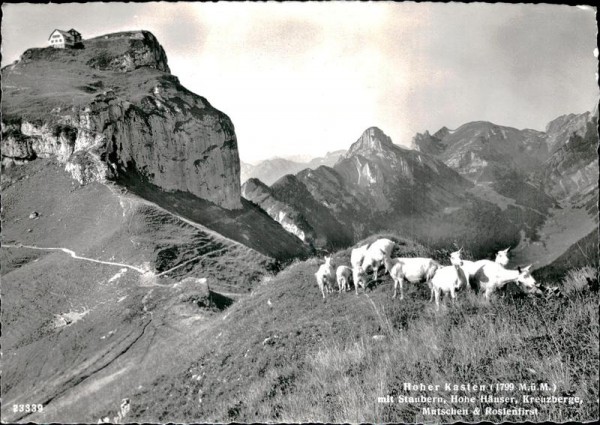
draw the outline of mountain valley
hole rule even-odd
[[[557,395],[581,397],[585,407],[535,404],[545,421],[575,421],[591,417],[597,404],[598,313],[597,302],[598,238],[598,111],[565,115],[550,122],[545,131],[521,130],[480,121],[415,135],[411,148],[397,145],[377,126],[368,127],[348,147],[311,160],[269,159],[253,166],[240,162],[237,136],[233,121],[204,98],[187,90],[170,71],[167,55],[155,36],[147,31],[127,31],[86,39],[82,49],[32,48],[2,70],[1,278],[2,312],[2,421],[11,423],[250,422],[428,422],[416,405],[398,407],[373,401],[386,394],[398,395],[403,382],[475,382],[484,375],[497,382],[554,382]],[[531,263],[541,287],[560,287],[561,297],[527,296],[512,282],[491,303],[467,289],[436,311],[426,284],[406,284],[406,300],[391,299],[392,278],[386,274],[355,293],[333,292],[321,297],[314,274],[328,255],[335,266],[350,265],[351,250],[381,238],[394,241],[393,257],[427,257],[447,266],[449,253],[463,247],[465,259],[493,259],[498,250],[510,247],[510,270]],[[478,415],[448,415],[447,420],[478,421]],[[43,411],[21,411],[19,407],[33,404],[43,406]],[[486,417],[500,423],[503,415]]]

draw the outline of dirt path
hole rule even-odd
[[[16,248],[14,249],[24,248],[37,250],[56,251],[61,251],[69,254],[72,258],[96,263],[108,265],[128,268],[137,272],[143,275],[151,274],[152,273],[153,277],[158,277],[163,276],[175,270],[208,254],[214,254],[215,252],[228,250],[227,248],[223,248],[205,253],[183,262],[167,270],[155,275],[150,271],[146,270],[130,265],[122,263],[112,262],[94,259],[77,255],[75,252],[67,248],[55,247],[39,247],[31,245],[13,244],[3,244],[1,248]],[[164,286],[166,285],[161,285],[155,284],[159,286]]]
[[[3,244],[1,248],[17,248],[15,249],[24,248],[38,250],[57,251],[61,251],[69,254],[72,258],[86,261],[108,265],[121,267],[125,267],[136,271],[141,274],[145,274],[149,272],[137,267],[126,264],[106,261],[93,259],[77,255],[74,251],[66,248],[54,247],[40,247],[29,245],[23,245],[19,244],[15,245],[11,244]]]

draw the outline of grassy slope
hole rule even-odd
[[[207,277],[212,291],[210,298],[215,303],[226,303],[246,292],[275,265],[274,261],[246,247],[199,227],[194,227],[145,201],[129,194],[118,194],[118,187],[93,184],[81,187],[73,182],[60,165],[51,160],[37,160],[26,165],[10,169],[2,177],[2,244],[19,243],[41,247],[61,247],[71,249],[81,256],[104,261],[111,261],[159,272],[178,265],[182,266],[163,276],[152,278],[126,268],[74,259],[63,252],[4,247],[0,252],[2,268],[2,369],[3,420],[11,422],[18,419],[10,410],[12,403],[44,403],[46,408],[45,421],[87,421],[92,405],[102,408],[107,400],[97,395],[101,392],[128,393],[154,379],[155,374],[166,373],[186,356],[191,356],[199,342],[198,333],[216,313],[198,305],[206,301],[207,289],[197,278]],[[80,318],[64,327],[58,316]],[[41,216],[34,220],[27,218],[33,210]]]
[[[251,202],[241,198],[242,208],[238,210],[227,210],[188,193],[178,191],[166,192],[133,174],[128,175],[121,178],[117,182],[143,198],[155,203],[169,211],[186,219],[191,220],[239,242],[263,254],[284,262],[294,258],[306,258],[310,252],[309,248],[293,235],[287,232],[264,211]]]
[[[118,56],[131,49],[131,39],[106,40],[98,38],[85,41],[85,49],[31,49],[23,56],[35,58],[22,60],[17,66],[9,65],[2,70],[4,96],[2,106],[3,120],[8,122],[15,119],[44,122],[57,118],[49,112],[58,107],[63,110],[90,104],[102,91],[113,90],[118,98],[137,103],[159,83],[166,79],[172,80],[177,78],[150,67],[142,67],[128,73],[90,68],[87,63],[103,53]],[[243,210],[229,211],[187,193],[163,192],[149,183],[142,183],[137,175],[126,175],[119,183],[129,186],[135,193],[173,212],[207,227],[225,236],[236,240],[266,255],[283,261],[298,257],[306,257],[310,252],[298,239],[286,232],[262,211],[248,202],[243,202]],[[185,88],[178,86],[179,91],[188,92]]]
[[[31,49],[25,52],[26,60],[15,67],[8,65],[2,69],[3,85],[3,100],[2,109],[5,121],[13,117],[19,117],[34,122],[38,121],[45,122],[49,116],[49,111],[57,107],[65,109],[87,105],[101,92],[114,89],[116,95],[134,101],[145,95],[146,90],[140,90],[141,85],[166,74],[158,70],[146,67],[138,69],[135,73],[124,73],[116,71],[92,69],[86,64],[96,58],[104,50],[109,50],[112,56],[117,56],[131,50],[130,39],[110,40],[97,39],[85,40],[85,49],[55,49],[50,47],[41,49]],[[33,74],[36,78],[32,79]]]
[[[428,289],[423,285],[407,285],[404,301],[392,300],[389,277],[365,294],[332,294],[324,303],[315,284],[314,273],[318,267],[318,260],[294,263],[273,279],[266,280],[247,297],[230,308],[219,323],[207,330],[202,339],[215,342],[197,350],[197,360],[180,368],[179,373],[158,378],[152,387],[132,394],[131,421],[237,421],[394,422],[437,421],[435,417],[423,417],[420,407],[511,407],[505,403],[498,404],[478,402],[472,405],[456,404],[439,405],[379,404],[376,397],[388,395],[436,395],[449,398],[450,393],[404,392],[401,387],[404,382],[441,384],[446,383],[493,383],[548,382],[557,386],[555,395],[574,395],[582,398],[583,406],[517,405],[513,407],[538,407],[538,417],[518,416],[510,419],[543,421],[590,420],[598,415],[598,296],[577,287],[578,281],[565,288],[568,298],[547,301],[533,298],[497,298],[487,305],[472,294],[461,294],[456,306],[447,303],[438,314],[428,301]],[[502,421],[507,418],[497,415],[483,416],[443,416],[443,422],[478,420]],[[400,250],[404,255],[428,253],[426,249],[408,243]],[[334,264],[347,263],[349,251],[335,254]],[[521,396],[523,391],[495,394]],[[457,395],[477,395],[456,390]],[[530,391],[534,395],[548,394],[540,391]]]
[[[44,247],[67,247],[81,255],[101,260],[127,263],[142,268],[146,267],[155,272],[161,272],[198,256],[206,254],[206,258],[191,262],[165,277],[170,278],[181,278],[193,275],[200,277],[214,277],[214,285],[233,286],[247,291],[265,270],[276,266],[274,261],[244,246],[225,238],[199,225],[195,227],[142,199],[130,194],[115,185],[109,186],[96,183],[81,187],[53,160],[36,160],[26,165],[13,168],[3,175],[3,243],[17,242]],[[240,260],[239,264],[219,265],[215,271],[210,271],[215,261],[210,260],[212,251]],[[15,268],[10,261],[3,261],[3,276]],[[37,211],[41,216],[34,221],[27,218],[32,211]]]

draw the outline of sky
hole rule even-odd
[[[231,118],[235,126],[241,160],[252,163],[271,157],[316,157],[335,150],[348,148],[369,127],[378,126],[397,144],[409,146],[415,133],[429,130],[432,134],[444,125],[452,129],[471,121],[490,121],[500,125],[543,130],[549,121],[563,114],[593,110],[598,100],[595,8],[559,5],[366,2],[160,3],[89,3],[77,4],[2,4],[2,66],[13,62],[29,47],[45,47],[51,30],[76,28],[84,39],[113,32],[143,29],[153,32],[166,51],[170,69],[188,89],[204,97]]]

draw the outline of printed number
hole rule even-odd
[[[13,404],[13,412],[20,412],[18,413],[24,412],[28,413],[33,412],[42,412],[43,410],[43,405],[41,404]]]
[[[514,391],[515,387],[513,383],[497,383],[496,386],[497,390],[512,391]]]

